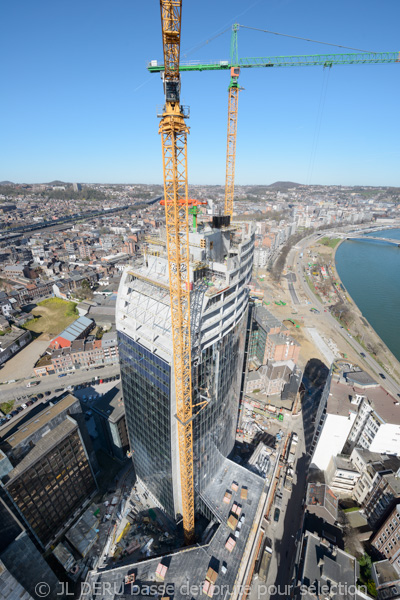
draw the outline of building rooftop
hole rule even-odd
[[[118,600],[130,598],[131,587],[124,585],[124,577],[135,572],[136,578],[135,583],[139,588],[135,595],[138,599],[146,598],[145,586],[157,584],[156,570],[161,560],[168,568],[164,582],[160,583],[160,596],[173,596],[175,600],[204,598],[202,591],[208,569],[212,567],[217,573],[213,598],[221,600],[227,596],[227,589],[233,590],[237,574],[242,562],[247,563],[246,546],[260,502],[265,500],[262,494],[265,481],[237,464],[225,459],[221,467],[204,492],[202,499],[214,513],[219,523],[218,528],[208,543],[185,548],[167,556],[142,561],[137,563],[90,573],[88,581],[93,591],[92,596],[93,600]],[[241,507],[240,517],[245,516],[236,538],[232,529],[227,525],[227,520],[235,503]],[[226,547],[228,537],[237,541],[230,553]],[[243,485],[248,491],[248,499],[241,499],[241,489]],[[223,501],[227,489],[233,493],[228,504]],[[99,586],[97,593],[94,584],[99,581],[110,583],[110,586]],[[220,570],[224,562],[227,568],[225,575]],[[232,482],[237,482],[237,490],[232,489]],[[164,594],[164,586],[168,586]]]
[[[374,387],[379,385],[369,374],[361,370],[353,371],[342,373],[348,383],[363,387]]]
[[[257,306],[255,310],[254,317],[257,322],[263,327],[269,330],[274,328],[285,329],[287,328],[282,325],[281,321],[263,306]]]
[[[350,412],[357,413],[357,406],[351,403],[350,396],[354,393],[352,388],[348,384],[340,383],[337,381],[332,379],[329,395],[327,402],[327,413],[343,416],[348,416]]]
[[[281,345],[300,346],[299,342],[281,332],[278,333],[269,335],[268,338],[270,340],[276,345]]]
[[[309,483],[307,489],[306,503],[308,508],[319,509],[323,509],[328,512],[333,522],[337,520],[338,512],[338,499],[329,487],[328,485],[317,483]],[[314,510],[313,510],[313,512],[319,512]]]
[[[45,404],[43,410],[28,421],[21,423],[15,430],[15,424],[11,424],[6,428],[2,430],[2,439],[0,443],[0,447],[13,448],[17,446],[32,435],[35,432],[43,427],[56,416],[71,406],[78,401],[72,394],[69,394],[53,405],[49,405]]]
[[[84,316],[81,316],[70,325],[54,339],[60,337],[72,342],[73,341],[86,330],[89,326],[93,324],[93,320],[88,318]]]
[[[100,414],[111,421],[116,422],[123,416],[125,412],[121,388],[121,384],[119,383],[108,391],[103,396],[96,399],[92,406],[92,410]]]
[[[372,573],[376,584],[380,586],[387,586],[390,584],[397,584],[399,593],[400,589],[400,575],[393,566],[388,559],[376,562],[374,562],[372,566]],[[390,595],[389,598],[394,597]],[[398,596],[393,596],[398,598]]]
[[[33,465],[63,439],[73,432],[73,430],[77,429],[77,423],[69,417],[68,417],[60,423],[60,424],[50,431],[39,440],[37,442],[30,451],[18,464],[13,470],[8,472],[6,486],[18,477],[25,471]]]
[[[330,391],[327,406],[327,412],[330,414],[335,414],[344,416],[348,416],[350,412],[357,413],[358,409],[357,404],[352,404],[351,399],[358,395],[366,397],[375,411],[384,422],[400,425],[400,405],[395,398],[380,386],[373,387],[366,389],[347,383],[342,383],[332,378]]]
[[[349,456],[345,455],[337,455],[334,459],[335,464],[338,469],[346,470],[354,472],[358,472],[352,463]]]
[[[93,514],[95,509],[92,507],[87,509],[79,519],[69,530],[66,535],[67,539],[78,552],[84,557],[97,539],[98,535],[98,531],[99,519]]]
[[[355,558],[336,547],[332,547],[324,543],[318,536],[306,531],[304,540],[305,546],[303,569],[302,579],[302,583],[307,586],[325,586],[330,582],[336,584],[341,583],[348,586],[355,586],[357,578],[357,563]],[[352,597],[351,593],[340,593],[341,588],[335,585],[330,596],[331,600]]]
[[[26,334],[26,330],[21,329],[17,329],[13,327],[11,331],[8,333],[6,333],[0,337],[0,350],[4,350],[9,346],[19,339],[22,335]]]

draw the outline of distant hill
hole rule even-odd
[[[0,186],[9,185],[16,185],[13,182],[9,181],[1,181],[0,184]]]
[[[268,188],[281,189],[287,189],[295,187],[298,187],[303,184],[301,184],[292,182],[282,182],[278,181],[280,182],[276,182],[267,186]]]
[[[46,185],[53,185],[51,186],[57,185],[55,186],[60,185],[68,185],[68,183],[58,180],[55,180],[55,181],[50,182]]]

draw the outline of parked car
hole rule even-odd
[[[65,373],[60,374],[58,376],[59,378],[64,377],[68,374]]]
[[[33,405],[34,402],[32,400],[28,400],[30,401],[27,401],[26,405],[29,406]]]
[[[280,514],[280,510],[279,508],[275,508],[274,515],[274,521],[277,522],[279,521]]]
[[[52,392],[50,391],[46,391],[45,394],[45,396],[47,396],[51,395]]]
[[[27,403],[26,405],[25,403],[21,405],[21,407],[22,409],[26,409],[27,407]]]

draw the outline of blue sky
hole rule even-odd
[[[63,181],[162,183],[162,158],[155,107],[164,101],[160,76],[146,72],[147,60],[162,57],[159,2],[130,0],[5,0],[0,6],[0,18],[3,23],[0,50],[2,65],[0,179],[21,182]],[[237,184],[268,184],[278,180],[323,184],[400,186],[399,64],[338,66],[326,71],[319,67],[280,69],[245,69],[240,77],[243,90],[239,102],[236,180]],[[372,51],[399,51],[400,3],[396,0],[340,0],[336,2],[285,0],[183,0],[182,54],[192,60],[229,59],[230,30],[206,44],[208,40],[230,26],[232,22]],[[224,184],[225,167],[228,73],[183,73],[182,78],[182,101],[191,107],[188,153],[189,182],[195,184]],[[240,57],[347,52],[337,48],[241,29],[239,33],[239,53]]]

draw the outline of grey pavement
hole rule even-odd
[[[37,339],[30,343],[5,363],[0,370],[0,382],[4,382],[15,379],[26,379],[32,378],[33,368],[41,354],[45,352],[50,342]]]

